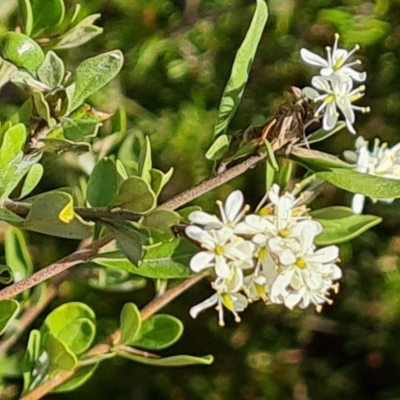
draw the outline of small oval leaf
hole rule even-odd
[[[332,214],[332,218],[315,218],[323,227],[323,232],[315,238],[315,245],[321,246],[346,242],[360,235],[367,230],[381,222],[382,218],[371,215],[352,215],[341,217],[335,217]],[[325,217],[328,217],[329,207],[325,213]]]
[[[34,72],[38,66],[43,63],[45,56],[40,46],[33,40],[29,37],[21,33],[13,32],[5,32],[0,37],[0,56],[11,63],[20,68],[24,68],[30,72]]]
[[[142,326],[138,336],[132,344],[136,347],[139,347],[152,350],[159,350],[167,348],[179,340],[183,332],[183,325],[180,320],[172,316],[164,314],[157,314],[142,322]]]
[[[89,348],[95,336],[95,314],[86,304],[77,302],[70,302],[72,303],[67,303],[53,310],[46,318],[43,325],[43,331],[52,334],[64,343],[74,354],[81,354]]]
[[[141,214],[148,212],[156,206],[156,197],[149,184],[141,178],[136,176],[132,176],[122,182],[115,200],[114,205],[133,212]]]
[[[176,367],[192,365],[211,365],[215,358],[211,355],[207,355],[202,357],[198,357],[187,355],[181,355],[162,358],[157,359],[153,358],[143,357],[119,350],[117,350],[117,354],[122,357],[138,362],[149,365],[171,367]]]
[[[339,169],[334,169],[331,171],[317,173],[317,176],[325,180],[335,186],[353,193],[360,193],[365,195],[374,199],[381,199],[400,198],[400,180],[388,179],[357,172],[353,170]]]
[[[126,303],[123,307],[121,312],[120,319],[120,327],[121,333],[120,344],[126,344],[126,345],[134,343],[140,331],[142,326],[141,315],[139,310],[134,303]]]
[[[123,64],[123,54],[118,49],[110,52],[102,54],[98,56],[84,60],[77,68],[76,73],[75,82],[76,86],[71,108],[72,111],[82,104],[84,100],[107,84],[111,80],[115,77],[120,70]]]
[[[12,299],[8,299],[0,301],[0,335],[3,334],[6,329],[8,325],[13,319],[19,311],[20,307],[19,303],[16,300]]]
[[[114,202],[118,189],[118,173],[114,161],[108,158],[102,158],[95,166],[89,178],[87,190],[87,202],[93,207],[105,207],[110,205]]]

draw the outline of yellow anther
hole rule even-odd
[[[301,258],[298,258],[295,263],[296,266],[301,269],[305,269],[307,265],[306,266],[306,262]]]
[[[220,255],[224,255],[224,248],[222,246],[218,245],[215,248],[215,254]]]
[[[289,230],[287,229],[283,229],[279,231],[279,236],[281,236],[283,238],[287,237],[289,234]]]

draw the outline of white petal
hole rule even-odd
[[[313,86],[318,89],[323,91],[330,92],[332,91],[330,82],[328,79],[321,76],[314,76],[311,81],[312,85]]]
[[[295,263],[296,262],[296,258],[292,251],[288,249],[286,249],[279,255],[279,259],[282,264],[285,265],[291,265]]]
[[[301,58],[307,63],[314,66],[324,67],[328,67],[328,65],[327,61],[320,56],[308,50],[309,49],[302,48],[300,51]]]
[[[326,110],[324,114],[323,121],[323,129],[327,131],[328,131],[332,130],[335,126],[337,122],[338,118],[336,111],[336,107],[334,102],[327,105]]]
[[[204,230],[199,227],[191,225],[190,225],[186,227],[185,232],[187,236],[194,240],[201,242]]]
[[[304,96],[311,100],[313,100],[319,96],[320,96],[320,93],[314,89],[310,87],[306,87],[302,89],[302,92]]]
[[[188,219],[192,222],[197,224],[206,226],[209,228],[218,228],[222,227],[222,223],[215,215],[211,215],[205,212],[201,211],[195,211],[191,213],[190,213]]]
[[[363,82],[366,80],[367,76],[366,72],[359,72],[349,67],[343,67],[340,71],[341,74],[345,74],[349,76],[354,80],[359,82]]]
[[[331,274],[330,277],[332,280],[336,280],[341,278],[342,276],[342,271],[336,264],[332,264]]]
[[[204,301],[194,306],[190,309],[190,313],[191,317],[195,319],[198,315],[201,312],[206,309],[211,307],[216,304],[217,304],[218,300],[218,296],[219,295],[215,294],[210,297]]]
[[[286,297],[284,301],[285,306],[290,309],[291,309],[295,306],[300,302],[302,297],[300,293],[296,292],[297,293],[292,293],[287,296]]]
[[[215,259],[215,257],[212,253],[206,252],[200,252],[196,254],[195,254],[190,261],[190,267],[193,271],[197,273],[212,266],[211,262]]]
[[[333,262],[337,260],[339,255],[339,249],[336,245],[332,245],[320,249],[316,251],[313,255],[307,256],[307,260],[310,260],[311,262],[320,263],[329,263]]]
[[[215,270],[215,274],[219,277],[225,279],[229,277],[232,273],[231,268],[224,257],[222,256],[216,256]]]
[[[237,191],[232,192],[227,198],[225,202],[224,208],[228,221],[233,222],[236,218],[243,207],[244,202],[244,198],[242,192],[239,190],[235,190]]]

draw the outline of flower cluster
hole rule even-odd
[[[330,303],[329,293],[332,288],[337,291],[339,285],[332,282],[340,278],[342,274],[336,263],[338,259],[338,247],[333,246],[317,249],[314,243],[315,237],[322,232],[322,225],[308,216],[306,207],[301,204],[301,199],[290,193],[281,194],[278,185],[273,185],[266,197],[267,204],[261,204],[256,213],[247,215],[248,207],[244,205],[243,194],[239,191],[232,192],[226,200],[225,204],[218,202],[221,218],[199,210],[188,215],[192,224],[185,228],[187,236],[200,244],[202,250],[191,259],[190,266],[194,272],[211,271],[213,275],[212,287],[215,292],[210,298],[192,308],[190,312],[193,318],[206,308],[215,306],[219,313],[219,323],[224,326],[224,307],[234,314],[236,321],[240,321],[239,313],[246,308],[248,304],[261,299],[268,304],[282,304],[291,309],[297,306],[305,308],[312,304],[319,310],[325,302]]]
[[[362,137],[358,137],[355,143],[356,151],[346,151],[344,154],[345,158],[350,162],[356,165],[355,169],[359,172],[391,179],[395,179],[400,180],[400,143],[397,144],[389,149],[387,143],[380,144],[379,140],[375,138],[375,142],[372,151],[369,150],[368,145],[369,143]],[[365,196],[362,194],[357,194],[353,197],[352,208],[355,213],[360,214],[364,208]],[[395,200],[394,198],[381,200],[389,203]]]
[[[353,88],[354,82],[365,82],[367,73],[354,70],[353,66],[360,64],[359,60],[352,62],[348,62],[349,58],[360,48],[356,45],[351,52],[338,48],[339,35],[336,33],[333,49],[327,46],[327,60],[308,50],[303,48],[300,53],[303,60],[309,65],[320,67],[320,75],[314,76],[311,82],[313,88],[307,87],[303,89],[304,95],[315,102],[320,102],[315,115],[320,116],[324,111],[323,120],[323,129],[328,131],[334,128],[338,120],[338,109],[342,113],[345,119],[348,130],[354,134],[356,133],[353,124],[355,121],[355,115],[354,111],[368,112],[370,108],[356,106],[351,104],[363,96],[364,96],[365,86],[361,84],[358,88]]]

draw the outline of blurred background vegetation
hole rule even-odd
[[[366,212],[384,217],[383,223],[352,242],[341,246],[341,256],[344,273],[340,293],[334,297],[335,303],[318,314],[313,310],[292,311],[256,304],[244,313],[242,324],[236,325],[231,319],[223,329],[218,326],[216,315],[210,310],[193,321],[188,315],[189,308],[209,295],[210,289],[206,282],[201,283],[170,305],[166,311],[182,319],[187,327],[183,339],[165,354],[183,353],[201,355],[211,353],[216,356],[212,367],[191,367],[180,369],[153,368],[121,360],[104,362],[87,384],[71,394],[50,395],[48,399],[156,399],[191,400],[254,399],[399,399],[400,395],[400,214],[398,201],[391,205],[367,203]],[[102,13],[98,24],[104,28],[104,34],[78,49],[58,51],[71,70],[84,58],[119,47],[127,58],[120,76],[90,101],[97,109],[116,113],[112,123],[106,124],[99,134],[104,140],[94,149],[100,153],[105,142],[109,151],[129,161],[135,139],[149,134],[153,146],[155,167],[165,171],[174,166],[174,177],[163,193],[164,200],[206,178],[213,167],[203,156],[212,140],[213,126],[224,86],[229,76],[233,59],[248,27],[255,4],[248,0],[81,0],[84,15]],[[305,86],[315,71],[301,63],[299,49],[305,47],[322,55],[325,46],[332,44],[334,32],[340,33],[342,47],[351,48],[357,43],[361,46],[359,55],[368,74],[367,95],[359,103],[371,106],[371,113],[357,118],[357,132],[369,139],[379,138],[392,144],[400,141],[400,0],[268,0],[270,16],[255,60],[243,101],[231,126],[232,131],[263,123],[283,101],[283,92],[292,86]],[[104,335],[117,325],[117,315],[125,301],[135,301],[140,307],[152,297],[152,285],[133,293],[106,293],[90,288],[85,282],[76,280],[62,286],[60,296],[53,306],[72,300],[86,301],[95,311],[100,322],[100,335]],[[202,206],[212,209],[216,198],[223,198],[235,187],[243,188],[249,203],[256,204],[264,189],[264,172],[261,166],[199,200]],[[75,248],[76,242],[30,234],[28,240],[37,268],[46,265]],[[46,160],[51,166],[41,184],[41,191],[80,182],[83,173],[75,168],[66,155],[61,161],[50,157]],[[354,137],[345,130],[322,144],[319,148],[340,156],[354,145]],[[15,0],[0,0],[0,31],[15,28],[19,23]],[[6,84],[1,93],[0,115],[9,115],[25,98]],[[336,204],[349,205],[350,198],[346,193],[328,188],[314,207]]]

